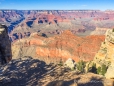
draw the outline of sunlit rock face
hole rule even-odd
[[[97,52],[93,61],[96,63],[97,67],[102,65],[105,64],[107,66],[109,66],[105,75],[106,79],[107,78],[113,79],[114,78],[113,74],[114,70],[114,29],[110,29],[106,31],[105,37],[105,41],[103,42],[102,43],[99,51]]]
[[[96,60],[100,59],[108,61],[113,61],[114,59],[114,54],[113,56],[114,50],[114,33],[113,29],[109,29],[109,31],[108,29],[105,35],[105,40],[106,41],[102,42],[100,49],[97,54],[96,53],[95,60]]]
[[[37,58],[41,60],[45,60],[45,62],[52,63],[58,63],[60,60],[61,58],[64,62],[65,61],[69,58],[71,58],[77,62],[80,60],[88,61],[93,60],[93,59],[95,55],[99,49],[101,45],[101,41],[102,43],[104,40],[104,36],[99,36],[93,35],[85,37],[80,37],[76,36],[69,30],[65,30],[62,34],[53,36],[54,37],[42,37],[44,36],[37,34],[39,33],[30,34],[32,35],[28,38],[24,38],[16,41],[12,44],[12,50],[13,58],[16,58],[21,56],[19,55],[26,56],[30,56],[34,58]]]

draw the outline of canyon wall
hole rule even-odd
[[[55,35],[60,34],[65,30],[69,30],[74,34],[80,36],[95,35],[104,35],[106,31],[106,29],[109,29],[114,28],[114,11],[112,10],[113,11],[108,10],[104,11],[96,10],[1,10],[0,13],[0,22],[6,24],[8,27],[9,36],[11,41],[13,42],[21,38],[29,37],[31,33],[37,32],[46,34],[46,35],[50,37],[51,36]]]
[[[79,37],[74,35],[71,31],[67,30],[62,33],[63,34],[52,36],[54,37],[44,37],[40,35],[37,33],[32,34],[29,38],[25,38],[15,41],[12,46],[12,50],[13,58],[19,58],[23,57],[24,56],[30,56],[34,58],[39,58],[37,59],[43,60],[48,63],[54,62],[57,63],[61,60],[65,61],[69,58],[71,58],[77,62],[80,60],[88,61],[93,60],[94,57],[97,52],[98,51],[102,41],[104,41],[104,36],[95,36],[97,35],[83,37]],[[22,56],[20,57],[20,54]]]
[[[96,65],[97,67],[103,65],[104,65],[108,66],[107,73],[106,71],[105,77],[107,78],[114,79],[114,74],[113,76],[114,70],[114,29],[110,29],[106,31],[105,38],[105,42],[104,40],[101,44],[101,46],[99,50],[96,54],[94,59],[93,62],[97,64]]]

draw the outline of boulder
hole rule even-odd
[[[71,68],[72,69],[76,67],[76,65],[75,61],[70,58],[65,62],[64,66],[65,65],[67,67]]]

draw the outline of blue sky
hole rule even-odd
[[[10,9],[25,10],[70,10],[85,9],[92,9],[105,10],[110,9],[114,10],[114,0],[0,0],[0,9]]]

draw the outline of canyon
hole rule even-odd
[[[63,33],[64,30],[69,30],[74,34],[80,36],[97,35],[104,35],[107,29],[112,29],[114,26],[114,11],[112,10],[101,11],[99,10],[1,10],[0,13],[0,23],[2,23],[8,26],[8,31],[10,38],[10,39],[12,42],[18,39],[24,38],[25,37],[29,37],[31,33],[38,32],[41,34],[43,33],[47,35],[48,37],[59,34]]]
[[[39,58],[41,60],[46,60],[48,64],[49,63],[54,61],[56,64],[61,59],[64,61],[69,58],[71,58],[77,62],[81,59],[85,60],[83,61],[88,61],[93,60],[94,57],[97,52],[100,48],[101,43],[103,42],[105,38],[104,33],[109,29],[113,29],[114,25],[114,11],[112,10],[101,11],[99,10],[1,10],[0,13],[0,23],[4,24],[8,26],[8,31],[9,39],[11,40],[12,56],[14,58],[20,58],[24,56],[30,56],[35,58]],[[48,57],[51,60],[47,61]]]
[[[101,43],[102,42],[104,41],[104,37],[102,34],[101,36],[93,35],[84,37],[80,37],[76,36],[69,30],[65,30],[62,34],[51,37],[44,37],[40,35],[37,33],[31,34],[30,37],[21,39],[17,41],[14,42],[12,46],[12,52],[13,58],[20,58],[20,55],[22,55],[21,57],[25,56],[29,56],[40,59],[41,60],[46,61],[48,63],[53,63],[51,62],[57,63],[61,60],[65,61],[69,58],[71,58],[77,62],[80,60],[89,61],[93,60],[94,57],[98,50],[99,50]]]
[[[113,86],[114,84],[113,68],[114,64],[113,52],[114,34],[114,11],[110,10],[103,11],[97,10],[0,10],[0,37],[1,41],[0,48],[0,85],[6,86],[21,85],[28,85],[51,86],[73,86],[77,85],[78,86],[84,86],[86,85],[91,86],[95,84],[95,86]],[[75,62],[76,64],[82,60],[88,64],[88,62],[92,63],[88,65],[91,66],[95,63],[97,68],[103,64],[108,65],[109,66],[105,75],[99,75],[88,72],[82,74],[82,72],[74,69],[70,69],[66,67],[62,63],[66,63],[69,58]],[[98,82],[96,83],[93,82]]]

